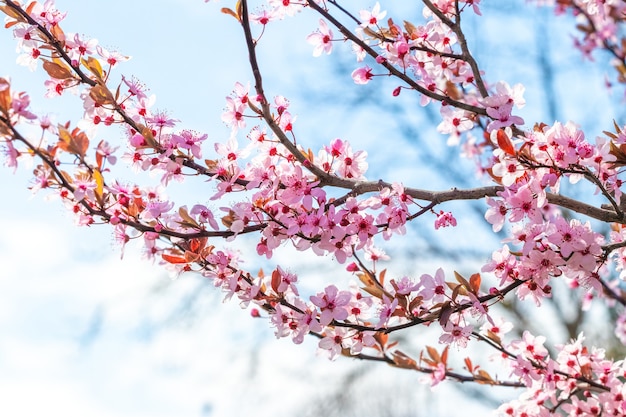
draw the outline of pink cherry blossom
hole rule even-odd
[[[330,285],[325,288],[324,292],[310,297],[311,302],[321,309],[320,323],[325,326],[334,320],[340,321],[345,320],[348,316],[348,312],[346,308],[351,298],[351,294],[347,291],[339,291],[336,286]]]
[[[319,24],[319,29],[311,34],[307,38],[307,42],[314,46],[313,56],[317,57],[323,53],[330,54],[332,51],[332,42],[333,34],[329,27],[323,19],[320,19]]]
[[[442,227],[446,227],[451,226],[453,227],[457,225],[457,222],[451,212],[445,212],[442,210],[437,214],[437,218],[434,225],[435,229],[438,229]]]
[[[379,21],[380,21],[386,16],[387,12],[385,11],[381,11],[379,2],[376,2],[374,6],[371,11],[365,10],[361,10],[359,13],[360,18],[362,23],[360,24],[362,27],[373,26],[377,26]]]
[[[473,325],[467,325],[463,326],[459,324],[456,324],[452,321],[448,321],[443,327],[444,332],[439,338],[439,343],[458,346],[460,348],[466,347],[473,329]]]
[[[355,83],[358,84],[366,84],[373,78],[372,69],[368,66],[366,64],[366,66],[358,68],[352,72],[352,77]]]

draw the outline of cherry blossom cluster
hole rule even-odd
[[[623,210],[621,169],[626,163],[626,128],[620,127],[591,143],[574,123],[537,124],[531,131],[521,131],[524,120],[513,112],[525,106],[524,87],[501,81],[488,86],[466,44],[460,22],[467,10],[480,15],[479,0],[424,0],[423,24],[395,24],[379,3],[353,14],[341,8],[333,15],[325,2],[268,0],[266,7],[250,12],[243,0],[235,10],[221,9],[242,25],[255,78],[254,89],[239,81],[227,98],[221,119],[232,131],[227,140],[210,144],[207,134],[177,127],[181,122],[164,112],[154,110],[155,99],[138,80],[113,73],[128,56],[102,48],[96,40],[60,29],[66,14],[55,9],[54,1],[22,3],[2,0],[0,7],[18,43],[18,62],[34,71],[40,63],[47,75],[47,97],[53,98],[74,90],[82,103],[80,122],[55,125],[46,117],[32,113],[28,94],[13,91],[10,81],[0,77],[0,141],[7,165],[15,169],[23,158],[36,159],[32,191],[48,189],[73,213],[78,225],[109,224],[122,249],[133,239],[143,243],[144,257],[160,262],[175,275],[193,271],[205,276],[229,298],[251,308],[252,316],[267,316],[277,337],[287,337],[300,344],[307,335],[319,337],[319,346],[331,359],[343,355],[383,361],[393,366],[424,372],[433,386],[445,379],[524,387],[528,390],[517,400],[499,408],[501,415],[592,415],[624,413],[624,364],[607,359],[601,349],[583,347],[584,337],[555,348],[556,359],[549,358],[544,337],[525,332],[521,341],[503,341],[512,324],[494,315],[492,306],[512,294],[539,304],[552,295],[553,280],[560,278],[585,292],[586,301],[605,296],[607,303],[626,304],[610,274],[626,274],[626,215]],[[367,151],[353,149],[348,139],[329,139],[315,152],[299,142],[296,116],[287,97],[266,95],[254,51],[271,21],[307,10],[318,13],[318,27],[305,39],[316,56],[333,53],[333,42],[350,40],[359,66],[351,73],[355,84],[367,84],[379,76],[393,76],[399,83],[392,96],[408,89],[420,93],[423,105],[439,102],[441,119],[437,129],[478,161],[482,173],[498,186],[466,191],[430,192],[395,183],[367,181]],[[485,217],[495,232],[507,231],[503,244],[479,272],[467,277],[438,268],[433,274],[397,275],[379,267],[389,256],[377,244],[407,232],[407,222],[432,215],[434,229],[457,226],[455,215],[438,206],[445,201],[485,198],[487,206]],[[285,266],[272,266],[270,274],[245,270],[241,254],[221,244],[245,235],[255,236],[256,253],[268,260],[285,245],[335,260],[355,282],[345,289],[332,282],[313,294],[301,294],[298,275]],[[559,2],[559,8],[575,7],[591,24],[582,49],[604,48],[618,53],[614,14],[626,8],[618,1]],[[496,379],[467,357],[463,374],[455,372],[448,360],[449,346],[463,349],[476,340],[498,351],[511,369],[510,380]],[[417,361],[396,348],[388,334],[413,327],[433,325],[438,328],[442,353],[429,346]],[[195,177],[212,187],[205,201],[177,205],[165,192],[172,181],[189,181]],[[160,179],[158,186],[144,186],[112,178],[122,164],[134,171],[155,173]],[[573,185],[590,183],[601,205],[577,201],[561,194],[564,179]],[[126,143],[122,146],[104,141],[90,144],[95,130],[123,125]],[[612,224],[610,235],[601,234],[591,221],[563,217],[563,208]],[[626,320],[623,312],[616,324],[616,337],[626,341]],[[39,128],[42,136],[32,139],[20,129],[24,123]],[[481,273],[496,278],[488,290]],[[251,23],[261,25],[260,34],[253,34]],[[480,130],[481,141],[469,134]]]
[[[522,339],[512,342],[503,349],[504,354],[514,358],[511,362],[512,374],[518,376],[528,388],[519,399],[502,405],[498,410],[502,416],[550,416],[557,415],[576,416],[625,415],[626,405],[623,380],[625,368],[624,360],[613,361],[607,358],[604,349],[589,348],[583,344],[585,340],[582,335],[566,344],[557,347],[558,352],[555,358],[550,357],[544,345],[546,338],[542,336],[534,336],[526,331]],[[564,414],[555,414],[558,409]]]
[[[617,81],[622,84],[626,82],[626,38],[620,29],[626,18],[626,4],[620,0],[563,0],[557,1],[535,0],[538,4],[554,6],[556,14],[564,14],[569,12],[575,16],[578,24],[579,36],[574,38],[574,45],[586,59],[594,60],[594,51],[601,50],[607,51],[611,57],[611,62],[617,72]],[[609,86],[612,82],[606,81]]]
[[[593,230],[589,222],[584,223],[577,219],[566,220],[558,209],[549,203],[547,196],[549,190],[557,192],[564,177],[574,184],[584,179],[590,181],[607,200],[615,206],[620,199],[622,182],[615,164],[616,157],[610,153],[610,141],[599,137],[594,146],[585,140],[583,132],[572,123],[563,125],[557,122],[552,126],[540,126],[528,133],[516,150],[504,130],[499,132],[502,147],[495,148],[490,173],[506,188],[498,193],[498,198],[486,198],[489,208],[484,217],[492,224],[493,231],[499,231],[507,220],[512,224],[510,237],[505,240],[518,248],[514,256],[507,245],[494,254],[493,261],[484,267],[485,271],[494,272],[503,283],[523,277],[532,277],[517,291],[521,299],[530,294],[539,303],[542,297],[550,296],[550,278],[563,275],[575,285],[602,293],[602,288],[598,278],[605,260],[603,247],[606,243],[603,235]],[[610,243],[622,242],[621,234],[613,232]]]

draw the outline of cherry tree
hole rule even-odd
[[[616,336],[626,344],[626,297],[621,288],[626,257],[626,218],[622,193],[622,168],[626,163],[626,127],[617,120],[592,139],[573,121],[523,120],[518,111],[526,105],[525,87],[510,80],[491,80],[469,48],[463,21],[481,16],[480,0],[422,0],[420,21],[390,15],[382,3],[363,9],[332,0],[269,1],[251,5],[245,0],[223,6],[222,14],[241,29],[241,47],[247,50],[251,79],[238,81],[226,99],[221,119],[231,130],[230,138],[212,143],[208,135],[182,127],[180,121],[154,107],[155,101],[140,82],[117,71],[128,57],[78,33],[63,30],[66,12],[57,9],[53,1],[25,3],[1,0],[6,26],[17,40],[20,65],[46,72],[46,97],[53,98],[74,93],[83,114],[74,122],[56,124],[30,110],[30,96],[0,77],[0,141],[8,168],[33,163],[32,191],[52,194],[72,213],[80,226],[109,225],[122,251],[127,244],[142,245],[144,255],[177,276],[193,272],[202,275],[256,317],[266,317],[278,338],[288,338],[298,345],[307,337],[319,338],[318,346],[331,360],[342,356],[378,362],[423,374],[432,387],[445,380],[522,389],[517,399],[501,405],[496,412],[506,416],[586,415],[626,415],[626,363],[581,334],[566,343],[554,345],[547,336],[522,328],[514,338],[511,324],[497,307],[512,300],[526,300],[538,306],[553,297],[553,288],[564,283],[581,299],[584,310],[598,303],[614,312]],[[349,80],[359,86],[392,79],[388,97],[416,95],[423,105],[438,110],[438,137],[474,163],[480,177],[473,188],[431,189],[417,177],[400,182],[368,179],[368,151],[338,137],[318,147],[298,126],[294,103],[264,86],[265,71],[257,56],[275,22],[302,13],[314,14],[318,24],[301,44],[317,57],[348,53],[354,61]],[[393,273],[385,247],[419,223],[437,231],[457,227],[465,213],[450,206],[482,200],[485,221],[504,238],[486,263],[467,275],[448,265],[404,275]],[[623,35],[626,3],[618,0],[564,0],[535,2],[526,7],[553,7],[557,14],[573,14],[579,23],[574,45],[587,58],[608,58],[615,69],[607,81],[618,91],[626,82],[626,41]],[[311,293],[305,293],[294,265],[272,264],[273,256],[287,246],[342,266],[343,277],[334,277]],[[193,182],[206,196],[189,205],[168,199],[166,189],[177,182]],[[439,333],[418,355],[410,354],[397,335],[422,332],[427,326]],[[231,244],[243,240],[253,245],[270,270],[246,270],[241,254]],[[114,127],[124,129],[122,143],[93,139]],[[495,355],[497,362],[489,363],[474,355],[470,346]],[[160,187],[146,186],[144,171],[159,177]]]

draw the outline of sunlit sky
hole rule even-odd
[[[0,415],[23,416],[57,415],[101,417],[146,416],[225,416],[251,414],[258,416],[289,416],[330,395],[346,373],[365,365],[347,361],[330,362],[316,352],[314,339],[299,347],[286,340],[275,340],[267,323],[254,320],[235,303],[222,303],[220,294],[204,281],[190,275],[173,281],[163,269],[140,259],[135,248],[128,248],[122,260],[107,227],[77,228],[62,206],[42,193],[34,196],[27,188],[30,169],[22,165],[15,174],[2,167],[2,202],[0,211]],[[58,0],[57,7],[70,13],[63,25],[65,32],[79,32],[98,39],[101,43],[133,57],[117,71],[140,78],[157,97],[157,108],[167,110],[186,127],[209,133],[211,142],[228,138],[228,131],[219,120],[224,101],[235,82],[250,80],[241,30],[233,18],[219,13],[219,8],[231,4],[226,1],[206,4],[200,0],[133,2],[119,0],[74,2]],[[295,95],[312,88],[309,81],[317,71],[329,70],[329,58],[314,59],[303,38],[314,29],[317,18],[300,17],[269,29],[260,51],[262,67],[266,68],[266,88],[274,94]],[[9,30],[0,31],[0,76],[10,76],[14,89],[30,92],[36,112],[51,113],[58,122],[79,119],[82,107],[79,99],[43,100],[43,70],[33,73],[15,64],[15,44]],[[363,113],[354,114],[354,118],[316,120],[302,116],[302,125],[310,129],[305,137],[314,139],[319,125],[320,143],[332,139],[332,129],[344,130],[342,134],[358,134],[362,147],[384,144],[386,120],[363,131]],[[524,54],[510,66],[496,65],[492,55],[487,58],[497,76],[504,77],[509,68],[516,79],[524,78]],[[455,404],[445,399],[445,386],[433,395],[442,395],[430,405],[430,415],[455,415]],[[373,159],[386,167],[376,174],[391,173],[398,156],[369,150]],[[530,28],[516,21],[518,48],[535,41]],[[181,189],[171,193],[184,199],[206,201],[209,196],[197,198],[198,191]],[[416,386],[420,376],[403,373],[392,377]],[[428,390],[418,389],[405,395],[423,401]],[[398,164],[396,175],[411,173],[415,166]],[[303,269],[325,271],[311,261],[302,261]],[[309,103],[309,117],[323,104]],[[385,368],[377,379],[382,382],[392,374]],[[114,130],[107,132],[112,142],[122,135]],[[402,158],[410,158],[413,151],[407,149]],[[530,92],[527,101],[540,95]],[[572,117],[582,115],[572,108]],[[362,2],[365,8],[375,2]],[[349,71],[343,81],[349,83]]]

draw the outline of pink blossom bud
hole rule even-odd
[[[355,272],[359,271],[359,267],[355,264],[357,263],[351,262],[346,268],[347,271],[350,272]]]

